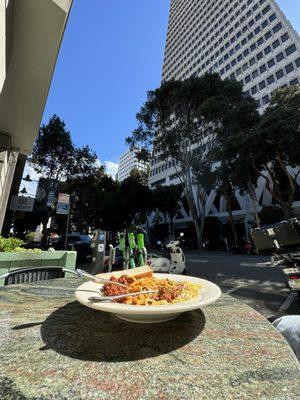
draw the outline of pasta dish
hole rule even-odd
[[[146,293],[114,300],[112,301],[130,305],[137,305],[152,306],[171,304],[184,302],[193,298],[200,294],[201,285],[188,282],[180,282],[171,280],[166,277],[165,279],[159,279],[154,277],[152,272],[144,276],[136,275],[132,274],[128,275],[123,273],[120,277],[116,277],[112,275],[109,282],[104,284],[102,291],[105,296],[112,296],[122,294],[133,293],[150,290],[155,290],[155,293]],[[114,284],[116,281],[127,286],[125,287]]]

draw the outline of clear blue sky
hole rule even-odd
[[[65,121],[77,145],[88,145],[96,151],[101,161],[118,162],[119,155],[125,150],[124,140],[135,127],[135,115],[145,99],[146,91],[156,87],[160,84],[164,48],[168,18],[169,0],[74,0],[71,13],[63,41],[45,111],[43,120],[47,121],[55,112]],[[278,3],[296,29],[300,32],[300,0],[277,0]]]
[[[90,145],[97,153],[100,160],[117,162],[120,155],[126,148],[123,140],[135,127],[135,115],[145,99],[147,90],[157,87],[160,83],[168,16],[169,0],[74,0],[51,87],[43,120],[47,121],[52,114],[56,113],[64,120],[77,145]]]

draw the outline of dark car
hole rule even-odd
[[[82,234],[73,233],[68,235],[67,242],[67,250],[72,251],[77,251],[77,260],[80,261],[91,261],[92,259],[92,250],[91,243],[92,245],[92,240],[88,235]],[[57,243],[53,244],[53,247],[58,250],[63,249],[64,249],[64,238],[61,238]]]

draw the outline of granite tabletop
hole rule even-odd
[[[300,378],[299,365],[293,353],[283,338],[265,318],[246,305],[230,296],[224,295],[215,303],[200,310],[189,312],[170,322],[148,325],[128,323],[109,314],[84,307],[74,299],[74,290],[81,282],[76,278],[67,278],[22,285],[0,287],[0,400],[19,400],[108,399],[128,400],[153,399],[161,400],[252,399],[300,399]]]

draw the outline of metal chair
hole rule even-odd
[[[45,267],[39,267],[23,268],[10,271],[0,276],[0,280],[4,279],[4,285],[10,285],[26,283],[34,282],[59,278],[65,277],[65,272],[72,272],[68,270],[61,267],[54,266],[54,267],[49,266]]]

